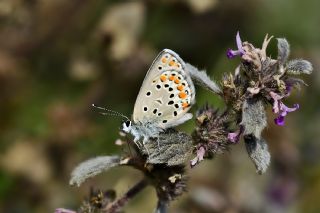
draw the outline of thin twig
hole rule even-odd
[[[148,184],[148,183],[147,179],[143,179],[140,181],[130,189],[120,198],[115,201],[102,210],[102,212],[107,213],[115,213],[120,211],[120,209],[124,207],[128,202],[128,201],[134,197],[145,188]]]

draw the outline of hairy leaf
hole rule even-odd
[[[309,61],[301,59],[294,59],[296,60],[292,60],[287,63],[287,73],[290,74],[294,75],[307,74],[311,74],[313,70],[313,66],[312,65]]]
[[[290,53],[290,48],[289,44],[285,38],[277,38],[278,42],[278,60],[280,65],[284,65],[288,58]]]
[[[71,174],[71,178],[69,182],[70,185],[75,185],[79,187],[81,184],[89,178],[93,177],[111,168],[119,165],[120,161],[120,157],[118,156],[101,156],[99,157],[93,158],[88,160],[81,163],[75,168]]]
[[[263,102],[261,100],[255,99],[248,99],[244,101],[242,109],[242,119],[241,124],[244,128],[244,135],[248,135],[252,134],[259,139],[261,135],[262,130],[266,127],[267,123],[266,118],[266,114]]]
[[[191,77],[194,81],[197,84],[212,92],[217,94],[221,94],[222,92],[222,91],[216,82],[211,79],[210,78],[206,73],[205,71],[201,71],[199,70],[195,67],[190,64],[186,63],[186,70],[190,73]]]
[[[149,154],[148,163],[155,164],[166,164],[169,166],[184,164],[190,156],[192,152],[192,138],[188,135],[182,132],[178,132],[172,129],[160,134],[158,138],[153,139],[144,145],[145,149],[145,152]]]
[[[265,140],[262,138],[259,139],[252,135],[248,135],[244,137],[246,148],[247,151],[250,158],[254,164],[256,168],[256,170],[258,174],[262,174],[266,172],[266,171],[269,166],[271,157],[269,152],[268,150],[268,146]]]
[[[284,83],[285,81],[286,85],[290,85],[295,88],[299,90],[301,89],[301,86],[306,85],[307,85],[302,79],[290,76],[286,76],[284,79]]]

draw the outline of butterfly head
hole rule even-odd
[[[121,128],[122,131],[126,133],[130,133],[132,128],[132,122],[129,120],[127,120],[123,122]]]

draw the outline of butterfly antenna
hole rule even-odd
[[[93,107],[107,112],[100,112],[100,114],[105,115],[112,115],[122,117],[128,120],[130,120],[127,116],[123,115],[123,114],[116,111],[111,110],[106,108],[97,106],[94,104],[92,104],[92,108]]]

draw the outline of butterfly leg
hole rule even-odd
[[[144,136],[143,145],[144,145],[148,142],[149,138],[149,137]],[[148,156],[150,156],[150,153],[147,147],[146,146],[142,146],[144,147],[146,151]]]
[[[133,141],[134,141],[135,145],[140,149],[141,149],[142,145],[139,141],[139,138],[137,137],[135,137]]]
[[[159,154],[160,152],[161,154],[160,149],[160,145],[159,138],[157,138],[157,142]]]

